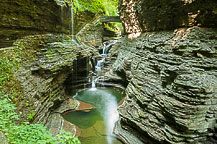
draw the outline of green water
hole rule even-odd
[[[81,111],[83,110],[78,111],[70,112],[64,115],[64,118],[68,121],[76,125],[79,129],[78,134],[79,132],[79,138],[82,144],[122,144],[119,140],[118,141],[112,133],[112,130],[114,126],[114,122],[118,119],[117,106],[119,101],[123,98],[123,94],[121,94],[121,92],[111,88],[99,88],[95,89],[91,88],[93,89],[86,89],[77,93],[74,97],[75,98],[86,103],[91,104],[96,108],[86,111]]]

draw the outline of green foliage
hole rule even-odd
[[[49,131],[47,131],[45,127],[41,124],[31,124],[27,125],[21,124],[23,125],[13,125],[10,130],[9,133],[8,137],[9,139],[9,143],[20,144],[39,144],[54,143],[54,139]]]
[[[104,24],[106,29],[111,30],[109,31],[113,31],[117,33],[117,32],[121,33],[122,29],[122,24],[120,23],[115,22],[111,22],[107,24]]]
[[[11,103],[8,97],[1,92],[0,93],[1,98],[0,101],[0,131],[4,132],[8,139],[9,143],[14,144],[42,144],[55,144],[59,143],[64,144],[80,144],[80,142],[77,137],[73,137],[71,133],[70,132],[62,131],[61,134],[60,134],[55,137],[53,137],[51,133],[41,124],[31,124],[25,123],[20,125],[16,124],[16,120],[20,119],[19,118],[19,115],[15,112],[16,108],[14,104]]]
[[[77,8],[74,10],[83,11],[87,10],[93,13],[102,13],[104,12],[103,8],[102,3],[99,2],[99,0],[79,0],[81,1],[77,0],[74,0],[73,3],[74,8]]]
[[[33,110],[32,109],[29,113],[29,115],[27,117],[28,120],[32,120],[32,119],[35,115],[35,111]]]
[[[87,10],[93,13],[103,13],[108,16],[113,16],[117,15],[118,11],[117,6],[118,8],[118,0],[75,0],[72,2],[75,9],[75,10],[80,11],[85,11]]]
[[[7,57],[0,57],[0,75],[1,73],[0,78],[0,89],[4,87],[3,86],[7,83],[5,82],[9,81],[10,77],[12,74],[14,70],[13,67],[13,63],[12,65]]]
[[[74,12],[76,13],[80,11],[80,12],[85,11],[89,11],[93,13],[98,13],[102,15],[109,16],[117,16],[118,14],[118,0],[66,0],[64,1],[74,7]],[[112,31],[117,32],[121,32],[122,28],[122,25],[118,23],[113,23],[112,26],[108,25],[106,25],[106,28]]]
[[[118,0],[109,0],[111,1],[107,0],[100,0],[104,9],[105,13],[105,15],[110,16],[114,16],[118,15]]]
[[[16,108],[14,105],[15,104],[11,104],[8,98],[8,96],[3,94],[4,93],[0,91],[0,131],[2,131],[6,133],[7,135],[10,130],[11,126],[13,125],[15,120],[18,120],[19,117],[18,117],[17,113],[13,112],[17,109]]]

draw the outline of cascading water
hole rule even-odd
[[[115,41],[110,42],[107,46],[106,43],[103,43],[104,47],[103,48],[102,56],[107,56],[109,48],[116,43],[117,43],[117,40],[113,40]]]
[[[98,90],[96,88],[96,83],[97,79],[96,76],[93,76],[92,78],[92,82],[91,89],[89,90],[94,91]]]
[[[95,66],[95,70],[96,74],[100,74],[104,65],[105,59],[105,58],[104,56],[101,60],[97,61],[97,65]]]
[[[115,123],[118,119],[119,115],[117,110],[118,106],[116,98],[112,95],[108,93],[104,93],[100,91],[102,93],[101,95],[101,99],[99,103],[99,105],[103,105],[104,106],[99,109],[101,109],[100,112],[104,120],[106,128],[107,134],[107,142],[108,144],[112,144],[113,139],[112,136],[114,134],[112,134]],[[96,87],[96,83],[99,79],[104,80],[104,76],[96,77],[102,73],[102,69],[103,69],[107,54],[108,54],[109,48],[117,42],[117,40],[114,40],[108,44],[104,43],[102,44],[104,45],[102,55],[101,53],[102,58],[98,60],[96,65],[95,68],[95,72],[96,76],[92,76],[92,85],[90,91],[94,91],[96,93],[98,92],[99,94],[99,91]],[[97,103],[96,105],[98,105]]]
[[[98,75],[101,73],[104,66],[104,65],[106,58],[107,55],[110,47],[116,43],[117,43],[117,40],[115,40],[107,44],[106,43],[106,42],[102,44],[104,45],[103,50],[101,54],[102,58],[98,60],[97,59],[97,63],[95,67],[95,73]],[[102,77],[101,75],[102,79],[104,79],[103,75]]]
[[[105,105],[105,109],[103,115],[104,120],[106,125],[107,136],[107,140],[108,144],[112,144],[113,139],[112,136],[114,136],[113,133],[113,129],[115,125],[115,121],[116,123],[119,117],[118,110],[117,112],[118,104],[116,98],[110,94],[107,94],[103,96],[104,102],[106,102]]]
[[[62,30],[63,28],[64,20],[63,22],[64,18],[63,15],[64,17],[64,5],[61,5],[61,20]]]
[[[115,138],[115,135],[113,135],[113,131],[115,123],[118,120],[119,116],[117,109],[118,107],[118,102],[123,98],[123,94],[116,89],[110,88],[106,88],[102,87],[104,78],[103,73],[103,67],[105,66],[106,58],[108,52],[111,45],[116,42],[112,42],[112,44],[105,44],[104,50],[101,57],[97,61],[94,71],[91,78],[90,77],[91,88],[86,88],[82,90],[77,91],[72,94],[73,98],[74,98],[80,101],[80,106],[78,110],[64,114],[64,118],[70,122],[76,125],[79,129],[79,140],[84,144],[123,144],[119,140]],[[85,104],[91,104],[93,108],[86,107],[85,108]]]
[[[71,29],[72,41],[74,40],[74,9],[72,5],[71,10]]]

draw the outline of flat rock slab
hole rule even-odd
[[[79,101],[80,104],[79,105],[77,109],[77,110],[84,111],[88,111],[95,108],[96,107],[92,105],[81,101]]]

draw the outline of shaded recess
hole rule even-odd
[[[164,0],[159,1],[155,0],[121,0],[119,3],[119,7],[120,11],[121,19],[125,27],[125,30],[128,35],[128,38],[135,38],[140,36],[141,32],[149,31],[170,30],[177,28],[184,27],[198,26],[205,27],[216,27],[217,23],[217,4],[215,0],[209,0],[205,1],[201,0],[174,0],[170,1]]]

